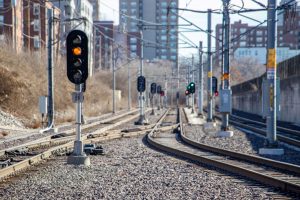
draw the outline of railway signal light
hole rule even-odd
[[[189,83],[189,85],[187,87],[188,94],[185,95],[191,94],[194,94],[195,92],[195,84],[196,83],[193,82]]]
[[[138,92],[144,92],[146,88],[146,80],[144,76],[139,76],[137,80],[137,88]]]
[[[156,90],[157,94],[160,94],[162,90],[161,91],[161,86],[159,84],[157,87],[157,92]]]
[[[190,93],[187,89],[185,92],[185,95],[189,95]]]
[[[216,77],[212,77],[212,91],[216,97],[217,95],[218,97],[219,92],[218,94],[218,81]]]
[[[155,94],[157,89],[157,87],[156,83],[152,83],[151,86],[151,94]]]
[[[165,95],[164,91],[161,91],[160,94],[161,96],[165,96]]]
[[[87,36],[83,31],[77,30],[73,30],[68,34],[66,42],[67,52],[67,74],[68,78],[72,83],[76,84],[80,84],[85,83],[88,77],[88,40]]]

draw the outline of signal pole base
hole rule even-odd
[[[233,131],[221,131],[217,132],[217,137],[221,137],[226,138],[232,137],[234,135]]]
[[[154,109],[153,108],[150,114],[151,115],[155,115]]]
[[[67,164],[80,165],[89,166],[90,164],[90,159],[83,151],[83,145],[82,141],[75,141],[74,144],[74,150],[72,154],[67,158]]]
[[[141,116],[140,116],[139,120],[134,123],[136,125],[149,125],[149,123],[147,119],[146,120],[145,115]]]
[[[78,165],[90,166],[90,158],[88,156],[84,155],[70,155],[67,159],[67,164]]]

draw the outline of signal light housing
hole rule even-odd
[[[157,87],[156,83],[152,83],[151,86],[151,94],[155,94],[157,89]]]
[[[158,85],[157,88],[156,93],[159,94],[161,93],[162,89],[160,85]]]
[[[139,76],[137,80],[137,88],[138,92],[144,92],[146,88],[146,80],[144,76]]]
[[[194,94],[195,92],[195,83],[194,82],[190,82],[188,86],[187,85],[187,90],[189,93],[190,94]]]
[[[73,30],[68,34],[66,42],[67,52],[67,74],[68,78],[72,83],[77,84],[81,84],[85,82],[87,80],[88,76],[88,38],[86,34],[82,31],[78,30]]]

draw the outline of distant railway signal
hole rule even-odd
[[[187,87],[188,94],[185,95],[191,94],[194,94],[195,92],[195,83],[194,82],[190,82],[188,86]]]
[[[76,84],[80,84],[85,83],[88,77],[88,40],[87,36],[83,31],[77,30],[73,30],[68,34],[66,42],[67,52],[67,74],[68,78],[72,83]]]
[[[190,93],[187,89],[185,92],[185,95],[189,95]]]
[[[137,88],[138,92],[144,92],[146,88],[146,80],[144,76],[139,76],[137,80]]]
[[[152,83],[151,86],[151,94],[155,94],[157,89],[157,87],[156,83]]]
[[[165,92],[163,91],[161,91],[160,94],[161,96],[165,96]]]
[[[156,93],[159,94],[160,94],[162,90],[160,85],[158,85],[157,88]]]

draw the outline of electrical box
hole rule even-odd
[[[270,91],[268,81],[270,80],[264,79],[262,83],[262,117],[264,117],[264,118],[270,115]],[[280,116],[280,112],[281,108],[280,103],[280,82],[279,78],[277,78],[276,85],[276,98],[277,110],[276,115],[279,116]]]
[[[232,91],[229,89],[222,89],[219,94],[220,98],[220,104],[219,111],[222,113],[231,113],[232,111]]]
[[[47,114],[48,112],[48,97],[46,96],[40,96],[39,99],[39,110],[41,114]]]

